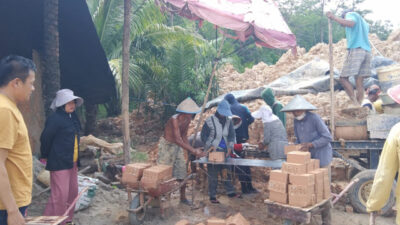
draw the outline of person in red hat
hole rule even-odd
[[[396,176],[396,173],[400,173],[400,122],[393,126],[387,138],[381,153],[373,184],[371,190],[366,206],[368,212],[371,212],[373,216],[384,206],[388,199],[390,195],[393,182]],[[396,103],[400,104],[400,85],[390,88],[387,93]],[[400,195],[400,186],[398,184],[396,190],[396,197],[397,201],[399,201]],[[398,212],[396,219],[396,224],[400,224],[400,215]],[[397,202],[395,207],[399,213],[400,207],[399,202]]]

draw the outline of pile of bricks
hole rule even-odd
[[[143,172],[143,176],[141,180],[141,184],[144,189],[153,189],[157,188],[160,183],[164,181],[168,180],[172,178],[172,166],[164,165],[157,165],[144,169]]]
[[[269,200],[298,207],[308,207],[329,198],[331,194],[330,189],[330,182],[327,168],[319,168],[319,160],[311,158],[310,152],[292,151],[284,149],[287,154],[287,162],[283,163],[282,170],[272,170],[270,174],[269,189],[270,193]]]
[[[151,167],[151,164],[145,163],[132,163],[134,164],[130,164],[126,165],[124,170],[123,170],[121,182],[133,188],[138,188],[139,181],[140,181],[143,175],[143,171],[147,168]]]

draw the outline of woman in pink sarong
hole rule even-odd
[[[46,160],[46,170],[50,170],[50,181],[51,195],[46,206],[44,216],[60,216],[64,214],[77,196],[78,194],[78,185],[77,176],[79,160],[79,143],[80,137],[79,133],[81,128],[79,120],[75,112],[76,107],[82,105],[83,99],[74,95],[72,90],[67,89],[63,89],[58,91],[50,107],[54,112],[47,120],[41,136],[41,158]],[[73,224],[74,207],[68,213],[68,219],[62,224]]]

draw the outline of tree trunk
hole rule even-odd
[[[93,134],[96,124],[95,125],[98,110],[97,105],[85,101],[85,116],[86,120],[85,127],[84,135],[86,135]]]
[[[125,164],[128,164],[130,161],[130,142],[129,109],[129,88],[128,84],[129,80],[129,62],[130,54],[129,56],[130,40],[130,26],[131,0],[124,0],[124,15],[123,36],[123,40],[122,71],[122,126],[123,140],[124,148],[123,146]]]
[[[51,112],[49,107],[57,92],[60,88],[60,77],[59,54],[59,39],[58,20],[58,16],[59,8],[58,0],[44,0],[44,4],[43,11],[44,15],[43,28],[44,33],[43,38],[43,50],[41,59],[43,59],[43,76],[42,80],[43,92],[43,97],[46,116],[48,116]]]

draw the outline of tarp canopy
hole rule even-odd
[[[239,40],[244,41],[251,36],[255,36],[256,44],[271,48],[286,49],[293,49],[295,52],[296,38],[287,25],[282,16],[277,6],[273,0],[163,0],[166,5],[171,7],[181,15],[193,20],[205,20],[217,26],[235,31]]]
[[[116,96],[115,82],[104,51],[102,47],[86,3],[84,0],[59,0],[59,58],[61,78],[61,88],[70,88],[79,96],[83,97],[86,101],[94,104],[107,102],[111,97]],[[43,0],[0,0],[0,30],[2,31],[0,35],[0,58],[12,54],[21,55],[28,58],[32,58],[32,50],[36,50],[40,53],[43,49]]]

